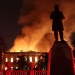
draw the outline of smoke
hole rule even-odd
[[[52,21],[50,19],[50,14],[52,10],[53,12],[54,8],[54,4],[56,4],[56,2],[59,6],[61,11],[64,13],[65,19],[63,22],[64,26],[64,39],[67,40],[68,43],[70,43],[70,38],[69,38],[71,34],[71,33],[75,31],[75,24],[74,26],[75,18],[75,6],[74,8],[75,4],[75,0],[23,0],[23,5],[20,11],[21,13],[20,18],[19,16],[18,22],[20,25],[24,25],[23,29],[22,30],[20,35],[18,35],[14,42],[14,46],[10,49],[10,51],[14,51],[19,52],[20,50],[27,51],[31,50],[36,51],[49,51],[51,46],[52,46],[53,42],[54,42],[54,38],[53,33],[51,27],[52,29]]]
[[[71,45],[73,48],[74,51],[75,49],[75,32],[72,32],[70,37],[71,41],[70,39]]]

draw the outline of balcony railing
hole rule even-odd
[[[48,75],[48,71],[46,70],[9,70],[3,71],[5,70],[0,70],[0,75]]]

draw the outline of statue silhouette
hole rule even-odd
[[[52,12],[51,11],[50,19],[52,19],[53,20],[52,25],[52,31],[54,31],[54,36],[56,40],[57,42],[58,40],[58,31],[60,36],[61,41],[64,41],[63,36],[63,29],[64,31],[62,20],[65,18],[62,12],[58,10],[60,9],[59,8],[58,4],[55,4],[54,8],[56,9]]]

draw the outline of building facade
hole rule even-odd
[[[26,59],[30,61],[28,62],[34,62],[36,64],[38,62],[39,58],[39,56],[43,53],[45,52],[39,52],[29,51],[27,52],[8,52],[2,53],[2,62],[1,69],[3,70],[7,70],[8,69],[7,64],[11,65],[10,66],[11,71],[12,70],[15,68],[16,70],[18,68],[17,65],[14,65],[14,61],[19,59],[17,57],[17,56],[24,55],[25,55]]]

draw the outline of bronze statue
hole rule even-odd
[[[65,18],[62,12],[58,10],[60,9],[59,8],[58,4],[55,4],[54,8],[56,9],[52,12],[51,11],[50,19],[54,20],[52,22],[52,31],[54,31],[55,40],[58,41],[58,33],[59,31],[61,41],[64,41],[63,36],[63,29],[64,31],[62,20]]]

